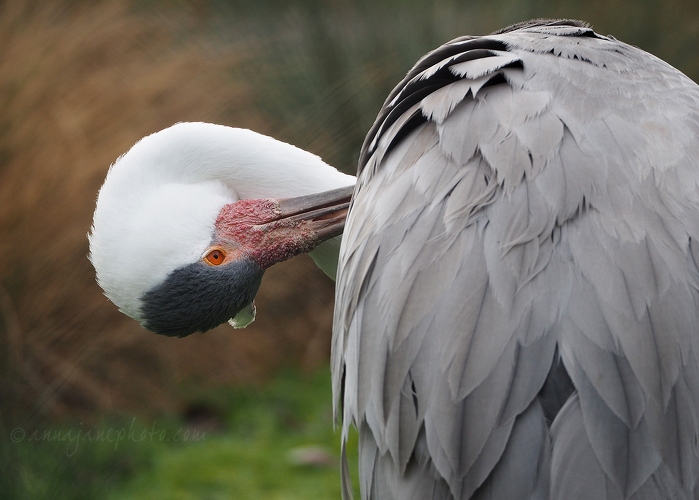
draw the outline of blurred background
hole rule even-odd
[[[532,17],[572,17],[590,21],[597,31],[639,46],[674,65],[696,80],[699,76],[699,4],[694,0],[637,1],[607,0],[372,1],[196,0],[0,1],[0,491],[0,498],[339,498],[339,436],[333,434],[328,365],[334,285],[304,255],[268,270],[257,299],[258,319],[244,331],[225,327],[179,340],[152,335],[121,314],[102,296],[87,258],[87,239],[96,193],[111,163],[141,137],[180,121],[207,121],[254,129],[310,150],[344,171],[354,173],[360,145],[387,94],[422,54],[457,35],[486,33]]]

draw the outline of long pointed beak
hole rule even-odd
[[[274,220],[264,226],[278,225],[280,222],[294,224],[305,222],[306,227],[316,234],[320,242],[342,234],[354,186],[350,186],[333,190],[292,198],[278,199],[278,215]]]
[[[248,255],[263,269],[298,254],[312,251],[318,244],[343,233],[354,185],[342,188],[294,198],[276,199],[244,199],[225,206],[219,213],[216,223],[217,240],[226,248],[227,241],[233,242],[230,249],[234,255],[241,253]]]

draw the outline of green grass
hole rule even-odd
[[[16,479],[12,484],[0,482],[0,497],[37,499],[60,498],[87,499],[95,498],[126,499],[222,499],[233,498],[283,500],[308,499],[336,499],[340,497],[340,436],[333,431],[329,372],[325,369],[311,377],[288,372],[261,387],[236,389],[225,388],[199,393],[196,387],[189,389],[185,399],[205,414],[205,423],[196,424],[193,419],[170,416],[146,421],[124,416],[90,427],[83,425],[55,425],[42,429],[20,429],[21,439],[11,431],[5,434],[17,442],[10,442],[12,473]],[[301,465],[293,460],[294,450],[312,448],[325,450],[327,463],[320,465]],[[350,463],[356,463],[356,439],[353,435],[349,448]]]
[[[0,499],[50,499],[59,498],[82,499],[104,498],[110,491],[123,485],[142,470],[147,470],[161,448],[153,443],[143,444],[127,437],[129,429],[138,435],[146,428],[141,423],[124,419],[91,428],[75,423],[63,425],[57,424],[24,426],[20,425],[2,429],[3,462],[0,477]],[[124,439],[118,439],[118,433],[123,430]],[[114,431],[107,439],[106,432],[110,430]]]
[[[201,434],[190,442],[167,444],[154,458],[151,466],[138,474],[109,498],[116,499],[143,498],[201,499],[236,498],[282,500],[307,499],[336,499],[340,497],[339,450],[339,435],[333,431],[329,374],[324,370],[315,376],[305,377],[294,374],[285,374],[264,387],[212,392],[195,400],[198,406],[224,411],[225,431]],[[324,466],[298,465],[292,460],[293,450],[315,446],[327,450],[331,463]],[[350,444],[350,460],[356,460],[356,440]]]

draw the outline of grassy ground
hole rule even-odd
[[[2,498],[51,499],[55,498],[166,499],[263,499],[267,500],[336,499],[340,496],[339,459],[339,435],[333,431],[329,375],[326,369],[312,376],[285,373],[264,386],[233,389],[223,389],[187,396],[191,403],[180,418],[170,416],[159,419],[145,420],[132,417],[115,418],[90,427],[83,425],[53,425],[34,429],[16,428],[10,431],[19,480],[13,486],[13,491],[6,489]],[[356,460],[356,440],[349,445],[350,460]]]

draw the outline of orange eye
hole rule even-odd
[[[226,252],[220,248],[212,248],[202,259],[208,264],[213,266],[217,266],[223,264],[226,256]]]

